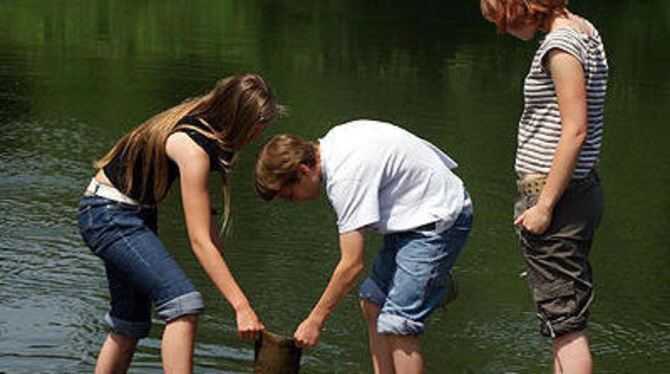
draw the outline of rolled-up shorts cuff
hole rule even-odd
[[[422,333],[425,329],[425,324],[422,322],[415,321],[396,315],[383,312],[379,314],[377,321],[377,332],[381,334],[408,335],[413,335]]]
[[[384,334],[407,335],[422,333],[425,329],[425,323],[414,321],[400,316],[384,312],[380,312],[377,321],[377,332]],[[386,301],[386,296],[379,287],[369,276],[363,283],[359,290],[359,295],[362,300],[368,301],[381,307]]]
[[[162,304],[157,306],[156,309],[158,316],[168,322],[175,319],[186,315],[195,314],[199,314],[204,309],[204,305],[202,297],[200,293],[195,291],[177,297]]]
[[[105,321],[109,327],[112,332],[125,336],[139,339],[147,337],[149,333],[151,326],[151,321],[143,322],[127,321],[113,316],[109,313],[107,313],[104,318]]]
[[[377,284],[368,276],[362,284],[359,289],[359,297],[363,300],[368,301],[376,305],[381,306],[385,303],[386,296],[381,290]]]
[[[588,319],[585,317],[574,317],[558,322],[548,323],[542,318],[540,318],[541,324],[540,331],[543,336],[553,338],[557,338],[566,335],[584,330],[587,326]]]

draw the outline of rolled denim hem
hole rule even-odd
[[[368,301],[376,305],[382,306],[385,302],[386,296],[372,279],[369,277],[367,277],[359,289],[359,297],[363,300]]]
[[[191,314],[199,314],[204,309],[204,305],[201,294],[195,291],[177,297],[162,304],[156,307],[156,311],[159,317],[168,322],[180,317]]]
[[[403,317],[382,312],[378,317],[377,322],[377,332],[381,334],[408,335],[413,335],[422,333],[425,329],[425,325],[423,322],[413,321]]]
[[[151,326],[151,322],[136,322],[123,320],[112,316],[110,313],[107,313],[104,318],[105,321],[111,330],[113,332],[125,336],[139,339],[147,337],[149,333]]]

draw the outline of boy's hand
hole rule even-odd
[[[253,309],[250,307],[239,310],[236,314],[237,325],[238,331],[238,336],[243,339],[255,340],[260,337],[260,332],[266,330],[264,326],[260,321]]]
[[[321,332],[322,326],[314,320],[308,318],[299,325],[294,334],[296,346],[301,347],[312,347],[317,345]]]

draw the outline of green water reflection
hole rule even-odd
[[[270,127],[266,135],[287,131],[314,139],[339,122],[362,117],[381,119],[400,124],[443,148],[459,162],[458,174],[463,177],[475,201],[476,227],[456,267],[462,292],[454,306],[431,317],[423,342],[429,373],[533,373],[550,371],[550,343],[538,336],[527,283],[517,275],[524,267],[511,227],[511,206],[515,196],[512,171],[518,117],[522,108],[521,83],[536,44],[496,35],[494,28],[480,17],[477,1],[235,1],[41,1],[0,1],[0,261],[0,372],[90,372],[105,331],[100,320],[106,310],[107,294],[102,265],[81,243],[73,221],[78,197],[93,172],[91,162],[105,152],[121,134],[151,114],[211,87],[218,78],[242,71],[257,71],[269,80],[291,113]],[[665,41],[670,30],[670,4],[662,0],[634,1],[573,1],[573,10],[590,18],[601,29],[611,66],[601,170],[606,196],[606,213],[593,250],[597,298],[593,306],[590,332],[597,373],[669,372],[670,368],[670,252],[668,118],[670,114],[670,54]],[[233,229],[225,244],[226,258],[269,330],[290,335],[321,293],[339,256],[333,212],[324,200],[291,207],[281,201],[265,205],[250,188],[254,146],[243,154],[233,174]],[[195,365],[198,372],[251,372],[252,344],[236,339],[233,314],[199,267],[189,249],[177,190],[173,190],[160,210],[161,237],[206,298],[207,310],[200,321]],[[346,298],[326,327],[319,347],[305,352],[303,366],[305,373],[370,372],[365,330],[354,295]],[[140,344],[131,372],[160,372],[160,321],[156,321],[150,337]],[[368,263],[380,238],[368,235]]]

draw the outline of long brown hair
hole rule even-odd
[[[96,162],[95,166],[103,169],[121,151],[125,158],[126,184],[123,188],[124,193],[129,194],[135,183],[133,176],[137,158],[143,154],[142,175],[148,175],[153,165],[154,171],[154,184],[151,188],[156,199],[162,198],[167,190],[168,168],[165,143],[169,135],[185,127],[191,128],[216,141],[222,151],[236,152],[246,145],[254,125],[259,122],[270,123],[276,118],[279,110],[273,90],[263,78],[255,74],[245,73],[224,78],[208,93],[202,96],[189,99],[150,118],[120,139],[112,149],[101,159]],[[223,228],[227,225],[230,212],[230,193],[226,172],[227,168],[223,168],[222,176],[225,207]],[[184,125],[176,126],[177,122],[187,115],[197,116],[205,121],[209,132],[194,126]],[[142,178],[141,200],[147,191],[147,178]],[[223,159],[209,161],[223,163]]]
[[[528,24],[532,25],[543,31],[547,32],[550,26],[549,23],[556,15],[566,15],[567,0],[480,0],[480,4],[483,16],[490,21],[496,24],[499,33],[506,33],[509,29]]]

